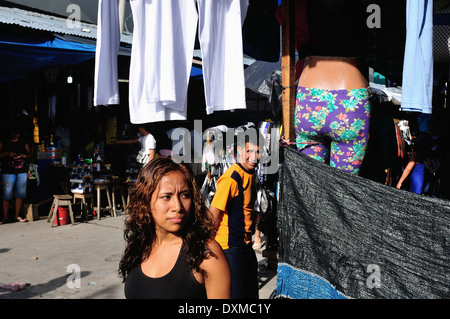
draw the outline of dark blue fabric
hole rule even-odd
[[[244,197],[241,177],[238,172],[234,171],[230,177],[235,180],[238,185],[239,191],[239,195],[235,197],[231,200],[227,209],[228,213],[228,218],[229,234],[228,243],[230,247],[236,247],[244,245],[245,231],[244,211],[243,207],[244,203]]]
[[[410,190],[412,192],[418,194],[422,194],[424,184],[425,176],[425,165],[422,163],[417,163],[415,166],[411,175]]]
[[[231,247],[228,249],[224,250],[225,255],[230,265],[231,270],[232,286],[231,292],[232,294],[232,299],[258,299],[258,265],[256,255],[250,244],[243,247]]]
[[[243,52],[257,60],[276,62],[280,59],[280,25],[275,16],[279,4],[277,0],[255,0],[250,2],[242,31],[243,39]]]
[[[433,25],[446,26],[450,25],[450,14],[448,13],[444,13],[440,14],[434,14],[433,17]]]

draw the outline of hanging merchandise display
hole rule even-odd
[[[408,111],[421,112],[427,114],[432,114],[433,76],[433,1],[424,1],[408,0],[406,12],[407,16],[407,30],[404,61],[403,67],[402,96],[401,106],[404,111]]]
[[[245,86],[243,64],[242,27],[248,8],[248,0],[216,1],[194,0],[183,1],[171,0],[160,0],[154,1],[132,0],[130,3],[133,14],[134,29],[130,67],[129,96],[130,121],[134,124],[172,120],[185,120],[187,115],[187,92],[192,65],[197,26],[202,58],[202,67],[207,114],[223,110],[246,109]],[[115,103],[118,93],[117,84],[117,49],[120,42],[117,0],[113,1],[99,1],[99,33],[95,74],[95,105]]]

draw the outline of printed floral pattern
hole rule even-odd
[[[295,123],[296,145],[298,150],[322,162],[329,162],[330,166],[355,174],[358,173],[365,155],[368,137],[370,112],[369,93],[368,89],[340,90],[330,90],[299,87],[297,91],[295,115]]]

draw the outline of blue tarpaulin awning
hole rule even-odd
[[[15,37],[0,35],[0,82],[4,82],[14,80],[28,75],[35,72],[58,66],[76,64],[95,57],[95,46],[91,45],[67,41],[50,36]]]
[[[51,36],[13,37],[0,34],[0,82],[4,82],[14,80],[28,75],[34,72],[42,71],[49,68],[66,65],[73,65],[90,59],[95,57],[96,46],[91,44],[87,44],[63,40],[57,37]],[[198,78],[202,78],[202,70],[193,66],[191,72],[191,77]]]

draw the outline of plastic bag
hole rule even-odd
[[[145,151],[140,150],[137,155],[136,160],[138,163],[142,164],[146,164],[148,162],[149,154],[144,152]]]
[[[210,178],[206,177],[200,191],[204,197],[206,206],[209,208],[210,206],[216,191],[216,183],[214,178],[208,179]]]
[[[266,187],[262,185],[259,181],[256,182],[257,194],[257,198],[255,202],[254,209],[257,212],[262,215],[266,215],[271,213],[274,209],[275,205],[276,197],[275,193]]]

